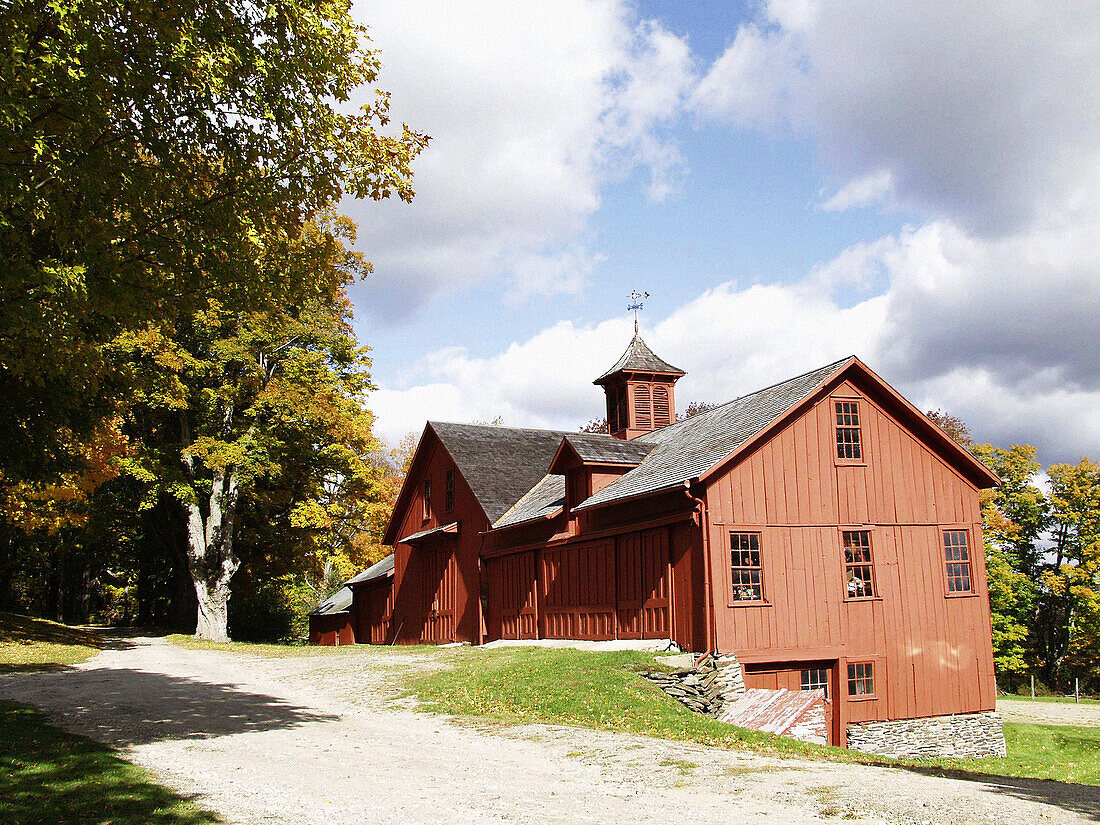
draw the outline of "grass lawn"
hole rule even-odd
[[[408,692],[418,697],[426,710],[464,716],[485,717],[513,723],[568,724],[625,731],[728,748],[740,748],[777,756],[798,755],[842,761],[894,765],[934,772],[1040,778],[1100,786],[1100,728],[1005,724],[1005,733],[1009,756],[1005,759],[930,759],[892,760],[837,748],[823,747],[727,725],[692,712],[635,672],[656,667],[652,655],[634,652],[583,652],[566,649],[504,648],[445,650],[438,653],[446,668],[409,674],[406,684]]]
[[[118,757],[112,749],[50,726],[39,711],[0,701],[0,821],[14,825],[74,825],[88,823],[116,825],[204,825],[223,821],[156,783],[142,770]]]
[[[83,662],[99,652],[104,643],[103,639],[92,632],[36,618],[0,612],[0,673],[54,668]]]

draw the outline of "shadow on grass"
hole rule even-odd
[[[16,705],[0,702],[0,821],[17,825],[75,825],[79,823],[111,823],[115,825],[210,825],[223,821],[212,814],[198,808],[183,797],[155,783],[141,770],[119,758],[110,748],[50,727],[38,712]]]
[[[64,726],[117,746],[126,746],[173,739],[201,739],[252,731],[285,729],[312,722],[336,722],[339,717],[299,707],[275,697],[242,690],[233,685],[186,678],[127,668],[95,668],[28,674],[12,674],[0,679],[0,698],[36,705],[46,710]]]
[[[134,645],[126,637],[136,635],[134,631],[109,628],[68,626],[32,617],[15,614],[0,612],[0,642],[33,644],[38,643],[65,645],[81,645],[102,650],[128,649]]]

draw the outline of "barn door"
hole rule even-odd
[[[535,553],[524,553],[500,559],[501,638],[507,639],[533,639],[538,637],[535,589],[537,580]]]
[[[423,587],[425,615],[420,642],[454,642],[455,622],[455,602],[456,590],[454,556],[452,549],[436,547],[416,551],[422,554]]]
[[[670,637],[670,571],[667,529],[658,529],[622,536],[617,541],[617,612],[619,637],[624,639],[665,638]]]

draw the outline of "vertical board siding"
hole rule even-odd
[[[851,384],[843,384],[710,484],[706,494],[711,525],[709,536],[715,597],[717,646],[760,662],[770,655],[820,657],[825,650],[836,656],[842,694],[846,693],[846,662],[872,661],[875,668],[876,698],[855,702],[842,695],[846,721],[916,717],[993,709],[995,698],[989,616],[977,490],[889,414]],[[738,605],[730,601],[729,532],[760,532],[765,605]],[[871,537],[877,595],[875,599],[846,601],[841,528],[869,530]],[[975,596],[947,596],[941,535],[944,528],[969,530]],[[833,397],[837,396],[859,398],[864,449],[863,462],[835,462]],[[768,667],[757,667],[763,680]]]

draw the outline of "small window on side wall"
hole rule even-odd
[[[762,570],[760,551],[760,533],[730,533],[731,547],[730,553],[731,565],[731,597],[734,602],[756,602],[763,601]]]
[[[430,479],[426,479],[423,483],[422,494],[422,516],[424,520],[430,519],[431,509],[431,483]]]
[[[864,451],[861,429],[859,405],[858,401],[836,401],[835,405],[836,419],[836,457],[841,460],[862,460]]]
[[[948,593],[973,593],[973,586],[969,553],[968,532],[960,530],[947,530],[942,533],[947,577]]]
[[[873,663],[869,662],[848,663],[848,695],[855,697],[875,695]]]
[[[814,668],[801,670],[801,689],[803,691],[820,689],[825,691],[825,698],[829,699],[829,673],[828,669],[822,668]]]
[[[445,510],[450,513],[454,508],[455,488],[455,469],[451,468],[446,471],[445,480]]]

